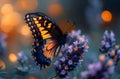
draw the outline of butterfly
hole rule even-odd
[[[35,12],[37,13],[27,13],[25,16],[25,20],[28,25],[29,26],[31,31],[32,31],[33,39],[34,37],[34,42],[32,48],[32,55],[36,63],[36,65],[39,65],[40,67],[40,69],[44,67],[44,68],[48,66],[50,66],[51,62],[51,60],[53,56],[58,54],[62,46],[66,43],[67,39],[67,33],[63,33],[60,28],[55,22],[54,20],[45,14],[40,12]]]

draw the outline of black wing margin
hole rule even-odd
[[[32,32],[32,34],[34,38],[34,43],[32,47],[32,55],[36,63],[36,64],[40,66],[40,68],[48,66],[51,64],[51,59],[50,57],[46,57],[44,54],[44,50],[42,49],[45,49],[46,39],[52,39],[56,41],[62,34],[61,30],[60,29],[57,25],[51,18],[46,15],[42,13],[29,13],[25,15],[25,18],[26,22],[30,28],[30,29]],[[55,49],[53,50],[57,49],[58,45],[59,44],[55,43],[52,49]],[[57,44],[57,48],[56,46]]]

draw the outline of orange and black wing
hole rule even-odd
[[[40,68],[50,65],[51,61],[51,58],[59,46],[59,45],[58,41],[59,37],[63,36],[63,34],[60,28],[59,27],[51,18],[44,14],[39,12],[35,13],[29,13],[25,15],[25,18],[26,22],[30,28],[30,29],[32,32],[32,34],[34,38],[34,43],[32,49],[33,47],[32,52],[32,56],[33,56],[36,63],[36,64],[40,66]]]

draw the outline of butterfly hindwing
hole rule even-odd
[[[57,49],[60,45],[59,44],[61,43],[58,43],[59,38],[62,36],[63,36],[63,34],[61,30],[58,26],[51,18],[44,14],[39,12],[35,13],[29,13],[25,15],[25,18],[26,22],[30,28],[30,29],[32,32],[32,34],[34,38],[34,43],[32,49],[33,47],[32,52],[32,56],[33,56],[36,63],[36,64],[40,66],[40,68],[50,65],[51,61],[51,59],[53,55]],[[50,41],[47,40],[50,39]]]

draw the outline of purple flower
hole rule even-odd
[[[18,52],[18,57],[21,58],[23,57],[23,51],[19,51],[21,52]]]
[[[0,53],[3,54],[4,54],[4,53],[6,50],[6,44],[5,40],[7,36],[6,34],[1,34],[0,37]]]
[[[70,54],[73,50],[73,46],[71,45],[69,46],[68,47],[68,51]]]
[[[65,75],[66,73],[65,69],[64,71],[63,69],[61,72],[61,75]]]
[[[56,66],[60,63],[59,62],[57,59],[54,63],[55,67]]]
[[[72,43],[76,46],[78,45],[78,41],[76,39],[76,41]]]
[[[102,47],[103,46],[105,45],[105,41],[103,39],[101,42]]]
[[[61,61],[64,62],[66,60],[65,57],[60,58]]]
[[[56,73],[58,76],[58,77],[62,78],[66,78],[68,76],[68,72],[73,71],[76,67],[80,63],[83,61],[82,58],[83,54],[87,51],[88,47],[87,42],[88,44],[88,41],[86,37],[84,36],[80,36],[80,31],[74,31],[71,36],[74,37],[72,38],[68,36],[67,40],[68,38],[70,40],[74,38],[75,39],[69,43],[69,41],[66,45],[66,47],[62,47],[61,53],[62,53],[59,59],[55,61],[57,62],[54,62],[58,64],[54,64],[55,69]],[[79,39],[77,39],[78,37],[82,39],[82,41],[79,41]]]
[[[105,59],[104,61],[99,61],[99,62],[88,65],[88,69],[90,69],[88,71],[84,71],[81,73],[82,79],[109,79],[110,78],[109,74],[110,75],[114,72],[114,68],[113,64],[110,63],[113,62],[109,59]],[[84,76],[84,72],[86,72],[85,74]]]
[[[95,65],[95,70],[97,70],[97,71],[101,70],[102,66],[103,65],[99,62],[95,64],[96,66]]]
[[[82,72],[81,73],[82,78],[86,78],[89,73],[86,71]]]
[[[111,67],[109,67],[108,72],[109,74],[113,74],[114,72],[115,67],[113,66]]]
[[[110,46],[109,42],[106,42],[105,45],[106,48],[109,48]]]
[[[6,47],[6,43],[5,40],[7,37],[7,35],[5,34],[1,34],[0,37],[0,43],[2,47]]]
[[[106,53],[107,54],[113,47],[114,49],[115,44],[115,40],[114,33],[111,31],[107,31],[107,30],[104,32],[103,39],[101,42],[101,48],[100,46],[99,51],[102,53]]]
[[[90,64],[88,67],[89,70],[94,70],[95,66],[94,64]]]
[[[111,41],[115,41],[115,36],[113,32],[111,30],[110,37]]]
[[[68,60],[68,65],[72,65],[73,63],[73,61],[72,60]]]

